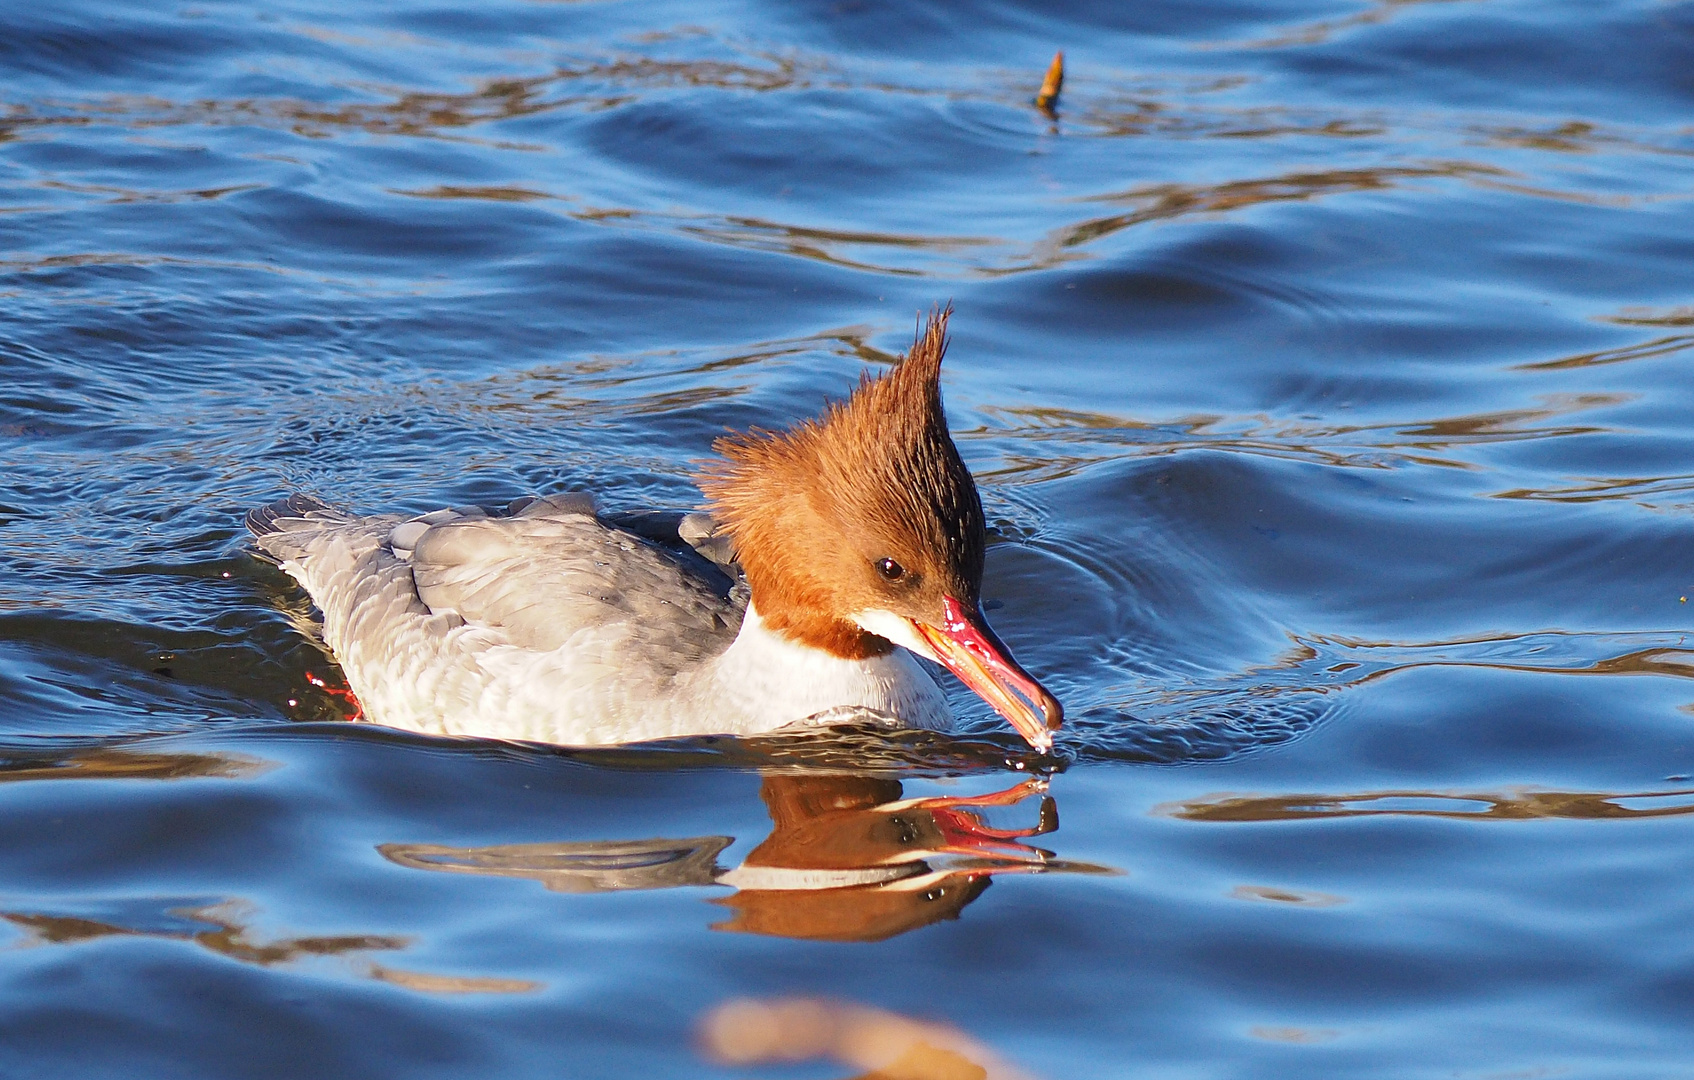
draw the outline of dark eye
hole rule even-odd
[[[876,561],[875,566],[878,572],[885,580],[892,581],[898,580],[904,576],[906,572],[903,566],[891,558],[885,557]]]

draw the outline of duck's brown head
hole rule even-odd
[[[982,616],[980,601],[985,542],[984,516],[975,486],[948,433],[938,385],[950,308],[933,313],[911,349],[893,370],[875,379],[866,376],[850,398],[784,432],[755,431],[718,440],[714,447],[727,459],[707,466],[699,477],[714,514],[733,539],[752,592],[753,604],[767,625],[791,638],[847,659],[885,654],[896,644],[946,666],[1009,720],[1037,750],[1049,750],[1063,714],[1059,702],[1015,662]]]

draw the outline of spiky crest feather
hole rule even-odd
[[[933,311],[901,363],[878,378],[865,374],[849,399],[828,405],[819,419],[803,421],[783,433],[758,430],[722,437],[713,446],[726,460],[705,465],[697,477],[715,516],[735,542],[759,612],[772,627],[843,657],[860,657],[887,652],[888,643],[863,631],[847,617],[885,602],[867,568],[873,559],[890,556],[913,572],[910,604],[938,611],[942,593],[975,604],[980,588],[985,538],[983,515],[975,487],[947,432],[938,376],[947,347],[950,306]]]

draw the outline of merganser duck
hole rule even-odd
[[[1047,752],[1063,715],[1058,701],[1013,660],[980,611],[986,525],[975,485],[948,433],[939,388],[949,309],[936,311],[898,366],[877,379],[866,375],[850,398],[784,432],[753,431],[716,440],[721,458],[698,473],[710,510],[677,518],[597,513],[589,495],[520,500],[505,508],[459,507],[414,517],[356,517],[300,495],[252,511],[246,521],[258,548],[300,583],[322,614],[322,634],[369,721],[429,733],[590,745],[718,733],[750,736],[793,724],[869,719],[913,727],[944,728],[950,715],[940,688],[911,654],[942,664],[1004,716],[1037,751]]]

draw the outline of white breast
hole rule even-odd
[[[751,604],[733,646],[701,672],[700,696],[713,698],[726,714],[742,718],[736,730],[745,733],[770,730],[802,719],[835,719],[822,714],[871,710],[905,726],[944,728],[949,718],[946,702],[935,682],[910,654],[899,648],[884,655],[858,660],[842,659],[816,648],[789,640],[769,629]]]

